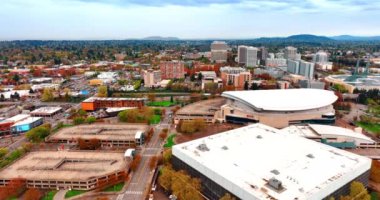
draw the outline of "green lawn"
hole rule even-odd
[[[379,196],[377,192],[372,192],[370,193],[371,197],[371,200],[378,200],[379,198],[378,199]]]
[[[164,147],[169,148],[170,148],[175,144],[174,139],[175,136],[176,138],[176,134],[171,134],[167,139],[165,145],[164,143]]]
[[[53,200],[53,199],[55,195],[58,191],[54,190],[52,191],[50,191],[47,193],[45,195],[42,199],[43,200]]]
[[[361,127],[365,130],[374,134],[380,134],[380,124],[373,123],[357,122],[356,121],[356,125]]]
[[[74,190],[70,190],[66,192],[68,193],[65,194],[65,198],[71,198],[71,197],[79,195],[84,193],[87,191]]]
[[[177,104],[175,103],[177,102],[163,101],[153,101],[155,102],[150,102],[147,104],[148,106],[161,107],[169,107]]]
[[[116,192],[121,191],[124,186],[125,182],[122,182],[117,184],[104,189],[103,191],[108,192]]]
[[[159,115],[153,115],[153,116],[150,120],[149,118],[149,123],[152,124],[156,124],[160,123],[161,119],[161,116]]]

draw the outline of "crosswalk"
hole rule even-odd
[[[123,200],[126,196],[127,198],[125,199],[131,199],[127,197],[129,196],[127,195],[141,195],[144,193],[141,191],[128,191],[124,192],[124,193],[117,196],[116,200]]]

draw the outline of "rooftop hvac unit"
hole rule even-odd
[[[279,180],[275,178],[271,178],[268,183],[269,185],[270,186],[275,189],[277,190],[281,190],[283,189],[282,182]]]

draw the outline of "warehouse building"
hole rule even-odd
[[[50,136],[46,140],[50,142],[67,143],[77,144],[79,139],[80,138],[86,141],[90,141],[92,139],[96,139],[100,141],[102,147],[135,147],[144,144],[144,133],[147,131],[148,127],[147,125],[136,124],[130,125],[132,124],[92,124],[90,125],[83,125],[65,128]]]
[[[202,193],[210,199],[219,199],[228,192],[239,199],[247,199],[254,200],[262,199],[283,200],[288,199],[294,200],[298,199],[319,200],[333,197],[337,198],[349,193],[350,183],[355,180],[362,182],[364,185],[368,185],[371,163],[370,159],[307,139],[289,134],[282,134],[280,130],[261,124],[255,124],[245,127],[202,138],[173,146],[172,151],[172,163],[175,170],[186,170],[190,175],[201,179],[201,185]]]
[[[0,136],[11,134],[11,126],[18,122],[22,121],[30,117],[30,115],[26,114],[19,114],[10,118],[0,121]]]
[[[18,134],[26,132],[30,130],[43,124],[43,118],[39,117],[29,117],[25,119],[16,123],[11,126],[11,130],[12,134]]]
[[[283,128],[293,124],[304,124],[308,123],[329,124],[335,123],[335,111],[332,104],[337,100],[337,96],[331,91],[316,89],[288,89],[284,90],[278,89],[272,90],[262,90],[240,91],[233,91],[223,92],[222,96],[228,99],[227,103],[222,108],[222,115],[225,121],[233,123],[258,123],[258,122],[277,128]]]
[[[63,111],[61,107],[43,107],[36,109],[31,112],[30,113],[31,116],[36,117],[52,117],[59,113]]]
[[[124,158],[123,153],[107,152],[94,152],[88,151],[84,152],[76,151],[39,151],[37,152],[32,152],[16,161],[11,165],[5,168],[0,171],[0,187],[5,186],[11,181],[15,179],[24,180],[28,188],[32,188],[64,190],[70,189],[81,190],[90,190],[100,187],[105,184],[119,180],[125,180],[126,174],[128,167],[128,161]]]
[[[103,109],[115,107],[133,107],[140,108],[144,106],[145,104],[146,98],[110,98],[94,97],[90,97],[82,102],[81,105],[82,109],[88,111],[94,111],[99,109]]]

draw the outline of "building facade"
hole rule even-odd
[[[82,109],[88,111],[94,111],[100,109],[108,108],[121,107],[133,107],[140,108],[144,106],[145,104],[146,99],[144,98],[107,98],[95,97],[91,97],[87,99],[83,101],[82,100],[81,107]]]
[[[166,61],[160,63],[161,79],[179,79],[184,78],[185,71],[184,70],[184,62],[182,61]]]
[[[225,86],[226,85],[231,85],[235,87],[237,89],[243,89],[246,81],[247,82],[250,83],[252,76],[250,72],[243,68],[239,67],[230,67],[226,66],[228,67],[222,67],[220,70],[221,74],[221,78]]]
[[[153,70],[149,69],[151,70],[143,70],[144,86],[147,87],[153,87],[158,86],[161,81],[161,71],[159,70]]]
[[[229,48],[225,41],[214,41],[211,45],[211,61],[214,62],[218,63],[222,63],[227,61],[228,53],[228,48]]]

